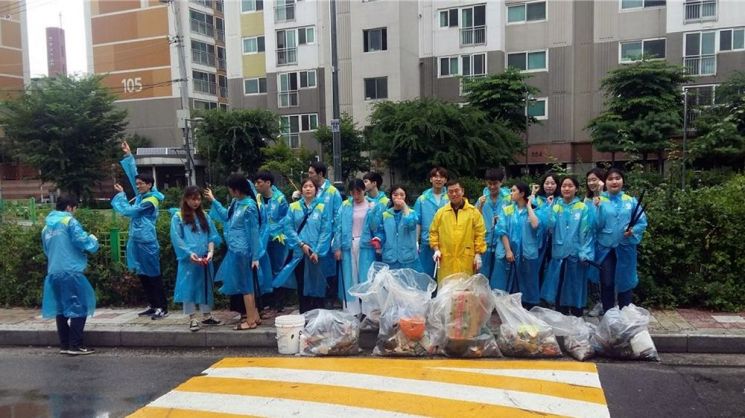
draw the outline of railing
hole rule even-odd
[[[191,0],[191,3],[194,3],[208,8],[212,8],[212,0]]]
[[[138,147],[136,153],[139,156],[156,156],[185,155],[185,151],[181,148],[161,147]]]
[[[217,87],[215,82],[211,82],[204,80],[198,80],[193,80],[194,91],[197,92],[210,94],[215,95],[217,91]]]
[[[460,39],[461,46],[476,45],[486,44],[486,26],[476,26],[478,27],[466,28],[461,28],[460,31],[461,38]]]
[[[686,2],[685,7],[685,21],[714,20],[716,19],[717,9],[716,0],[701,0],[703,1]]]
[[[712,54],[713,55],[705,55],[693,57],[684,57],[684,67],[686,68],[686,72],[690,75],[716,75],[716,56]]]
[[[278,107],[280,108],[295,107],[299,106],[299,100],[298,91],[288,91],[284,92],[278,92]]]
[[[297,47],[292,47],[294,48],[289,48],[277,49],[277,65],[290,65],[297,64]]]
[[[290,3],[292,4],[288,4],[277,6],[275,6],[275,22],[280,22],[295,21],[295,3]]]
[[[209,52],[192,49],[192,61],[195,63],[210,66],[215,66],[215,54]]]
[[[211,37],[214,36],[214,25],[210,23],[205,22],[192,18],[191,19],[191,31],[200,34]]]

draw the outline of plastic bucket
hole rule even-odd
[[[281,354],[297,354],[299,351],[299,337],[301,332],[305,325],[305,317],[302,315],[283,315],[275,318],[276,336],[278,348],[278,352]]]

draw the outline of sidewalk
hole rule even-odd
[[[99,308],[93,318],[89,318],[86,327],[86,344],[98,347],[276,347],[275,330],[272,320],[267,320],[255,330],[233,331],[235,321],[233,312],[223,311],[214,312],[215,317],[223,321],[224,325],[211,327],[203,326],[199,332],[189,332],[188,327],[188,318],[179,311],[172,313],[165,319],[154,321],[147,317],[137,317],[138,309],[123,308],[119,309]],[[652,311],[650,331],[659,352],[692,353],[734,353],[745,354],[745,313],[716,313],[686,309]],[[56,346],[58,342],[54,320],[41,320],[39,309],[0,309],[0,345]],[[365,349],[373,348],[376,333],[365,331],[361,337],[361,344]]]

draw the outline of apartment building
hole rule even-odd
[[[22,0],[0,0],[0,100],[20,94],[30,79],[28,47],[26,21],[26,2]]]
[[[67,75],[67,70],[66,45],[65,40],[65,30],[59,27],[46,27],[46,34],[47,60],[47,74],[51,77],[59,75]]]

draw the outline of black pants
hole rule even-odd
[[[168,304],[163,283],[162,276],[154,276],[138,275],[147,298],[149,306],[153,308],[159,308],[164,311],[168,311]]]
[[[83,332],[87,317],[71,318],[67,318],[61,315],[57,315],[56,320],[57,330],[60,342],[60,347],[62,350],[77,349],[81,347],[83,342]]]
[[[294,271],[297,284],[298,297],[299,303],[299,311],[301,314],[311,310],[324,307],[324,298],[320,297],[316,297],[304,296],[304,264],[306,260],[304,256]]]
[[[623,308],[632,302],[632,290],[620,292],[616,295],[615,282],[615,273],[617,258],[615,249],[611,249],[609,253],[603,261],[600,273],[600,285],[601,299],[604,312],[614,307],[617,296],[619,308]]]

